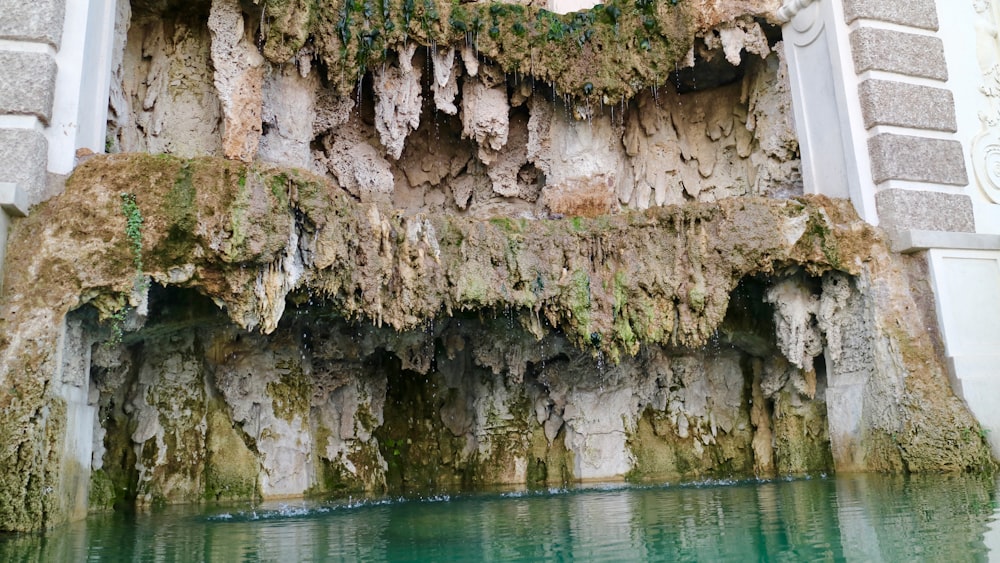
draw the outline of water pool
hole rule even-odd
[[[260,505],[168,507],[147,512],[100,514],[43,535],[0,536],[0,561],[659,561],[982,561],[1000,558],[1000,511],[997,479],[978,475],[893,476],[862,475],[767,481],[717,481],[680,485],[606,485],[561,489],[431,495],[411,498],[341,499],[324,502],[265,503]]]

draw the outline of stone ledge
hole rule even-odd
[[[844,0],[844,10],[846,23],[851,23],[858,19],[870,19],[935,31],[938,31],[938,19],[934,0]]]
[[[867,71],[880,71],[944,81],[948,80],[948,72],[942,39],[934,37],[881,29],[861,27],[850,34],[855,73],[860,74]]]
[[[857,88],[866,130],[878,125],[889,125],[947,132],[957,132],[957,126],[954,99],[950,90],[900,82],[873,79],[862,82]]]
[[[28,210],[28,202],[26,193],[16,183],[10,182],[0,182],[0,208],[10,216],[22,217],[27,216]]]
[[[37,116],[46,125],[51,120],[57,67],[54,57],[49,54],[43,53],[8,51],[0,51],[0,114],[31,115]]]
[[[0,0],[0,39],[6,39],[41,42],[49,44],[58,50],[60,45],[65,13],[66,0]]]
[[[935,249],[968,250],[995,250],[1000,251],[1000,235],[959,232],[953,232],[918,230],[897,230],[890,233],[890,247],[894,252],[905,253],[911,253]]]
[[[893,179],[963,186],[968,184],[968,179],[962,146],[959,141],[883,133],[868,139],[873,181],[877,184]]]

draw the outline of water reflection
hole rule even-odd
[[[136,561],[412,561],[526,561],[549,560],[608,561],[631,560],[907,561],[912,560],[981,561],[1000,557],[1000,529],[996,479],[972,475],[939,476],[849,476],[827,479],[653,487],[614,487],[459,496],[403,501],[378,501],[241,508],[224,512],[220,509],[174,508],[151,513],[102,515],[43,536],[0,536],[0,561],[107,560]]]

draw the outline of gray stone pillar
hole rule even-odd
[[[51,123],[57,69],[56,55],[61,45],[66,0],[40,0],[36,2],[24,2],[17,0],[0,0],[0,182],[14,185],[5,189],[15,194],[14,199],[35,203],[40,198],[46,184],[46,170],[48,146],[43,129]],[[4,217],[3,236],[5,241],[7,217]]]

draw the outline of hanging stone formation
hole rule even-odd
[[[384,0],[135,2],[119,10],[108,139],[116,154],[91,157],[76,169],[62,194],[41,204],[11,230],[0,312],[0,529],[37,530],[95,510],[168,503],[271,498],[351,492],[395,493],[502,484],[537,486],[610,479],[671,481],[861,470],[892,471],[967,470],[992,463],[975,421],[948,386],[945,367],[916,305],[927,289],[914,261],[889,251],[881,232],[859,220],[849,202],[804,195],[780,30],[769,19],[778,2],[617,2],[562,16],[528,4]]]

